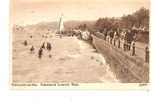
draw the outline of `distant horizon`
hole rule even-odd
[[[138,10],[142,8],[148,9],[149,8],[141,7],[140,8],[130,14],[125,14],[121,16],[117,17],[106,17],[108,16],[104,17],[99,17],[95,19],[91,20],[82,20],[78,19],[80,20],[76,19],[64,20],[64,23],[72,21],[77,22],[94,22],[98,20],[100,18],[117,18],[115,19],[120,18],[125,15],[125,16],[130,15],[134,13]],[[13,23],[14,25],[23,26],[27,26],[39,24],[44,23],[59,23],[59,17],[58,20],[48,21],[40,21],[36,23],[22,24],[17,24]]]
[[[15,24],[13,25],[22,26],[27,26],[40,24],[45,23],[59,23],[59,21],[42,21],[40,22],[31,24],[27,24],[23,25]],[[67,20],[65,21],[64,22],[64,23],[69,22],[73,22],[71,21],[76,22],[94,22],[98,20]]]

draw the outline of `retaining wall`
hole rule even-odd
[[[117,48],[112,45],[111,45],[106,41],[97,37],[97,36],[92,35],[92,43],[94,47],[95,47],[97,51],[103,54],[106,59],[107,63],[110,64],[111,69],[115,74],[118,79],[123,83],[145,83],[149,82],[149,64],[144,62],[141,58],[136,58],[138,57],[128,55],[123,51],[122,50]]]

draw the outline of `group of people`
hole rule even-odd
[[[51,51],[52,48],[51,43],[47,42],[46,44],[44,41],[40,48],[38,52],[38,56],[41,60],[41,58],[43,54],[43,50],[48,49],[46,50]],[[51,55],[48,56],[51,57]]]
[[[112,45],[119,47],[117,48],[121,48],[121,46],[124,50],[125,51],[130,51],[132,47],[133,50],[132,55],[135,55],[135,46],[136,36],[136,32],[133,30],[120,30],[122,31],[115,29],[117,30],[113,30],[105,31],[104,34],[104,39],[110,43],[110,44],[114,44]],[[124,45],[121,45],[122,44]]]
[[[110,29],[112,30],[106,31],[107,30],[100,32],[104,34],[103,37],[104,35],[104,40],[109,42],[109,43],[114,45],[115,46],[119,48],[121,48],[125,51],[130,51],[130,50],[132,51],[131,54],[133,56],[137,55],[136,54],[135,50],[136,48],[135,44],[136,40],[136,37],[137,39],[136,35],[138,31],[132,29],[130,30],[131,29],[120,30],[118,29],[114,30]],[[147,45],[144,50],[145,52],[145,61],[148,62],[149,62],[149,49]]]
[[[43,54],[44,49],[45,50],[48,50],[50,52],[52,48],[52,46],[50,42],[43,42],[38,51],[38,58],[41,59]],[[29,49],[31,54],[35,53],[35,47],[32,45],[30,49]],[[27,46],[28,44],[27,40],[26,40],[23,42],[24,46]],[[50,53],[49,56],[50,57],[51,57]],[[29,37],[32,38],[32,36]]]

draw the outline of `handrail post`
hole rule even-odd
[[[135,56],[135,42],[132,42],[132,56]]]
[[[118,48],[120,48],[120,37],[118,40]]]
[[[124,46],[124,51],[126,51],[126,41],[124,39],[123,48]]]

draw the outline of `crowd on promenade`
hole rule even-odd
[[[116,29],[112,30],[114,29],[108,30],[108,31],[104,29],[104,30],[99,32],[99,34],[102,34],[104,40],[113,45],[114,46],[116,46],[118,48],[122,48],[123,50],[123,51],[127,52],[125,51],[129,51],[131,52],[131,56],[136,56],[136,49],[142,49],[143,51],[144,53],[145,51],[145,61],[148,62],[149,62],[149,48],[147,43],[145,47],[146,48],[141,47],[137,47],[136,45],[137,39],[138,30],[128,29],[118,30],[120,29]]]

